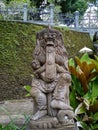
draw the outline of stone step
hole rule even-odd
[[[25,123],[26,121],[26,120],[24,115],[1,115],[0,118],[0,124],[2,124],[6,125],[10,123],[11,122],[15,123],[16,124],[21,124],[21,125]]]
[[[31,99],[22,99],[20,100],[12,100],[0,102],[0,116],[3,115],[21,115],[25,114],[29,115],[33,113],[33,100]]]
[[[33,100],[31,99],[23,99],[19,100],[12,100],[0,102],[0,124],[5,125],[6,125],[12,122],[18,126],[22,126],[28,123],[30,118],[30,115],[34,114],[33,113]]]

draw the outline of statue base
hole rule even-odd
[[[29,124],[30,130],[75,130],[75,125],[73,120],[65,120],[65,122],[61,123],[59,123],[57,118],[56,117],[52,117],[46,116],[48,117],[44,117],[36,121],[32,120],[30,120]]]

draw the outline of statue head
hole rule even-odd
[[[48,27],[48,28],[37,33],[37,38],[39,41],[39,45],[40,43],[41,47],[45,48],[47,45],[51,45],[55,47],[58,46],[62,46],[63,42],[63,40],[61,32],[57,31],[58,30],[53,29],[50,27]]]
[[[42,55],[46,55],[46,47],[52,46],[52,49],[54,46],[55,50],[55,53],[61,56],[66,57],[67,57],[67,52],[65,46],[64,48],[64,43],[62,34],[61,32],[50,27],[47,28],[37,33],[36,38],[36,45],[33,55],[34,58],[38,56],[39,55],[44,54]],[[40,57],[43,59],[44,59],[44,56]]]

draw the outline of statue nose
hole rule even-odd
[[[52,38],[52,36],[53,35],[49,34],[49,38]]]

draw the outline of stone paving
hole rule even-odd
[[[16,124],[21,125],[25,124],[30,117],[31,114],[32,116],[33,110],[33,104],[32,99],[23,99],[21,100],[12,100],[1,102],[0,103],[0,124],[7,124],[11,122],[12,121]]]

